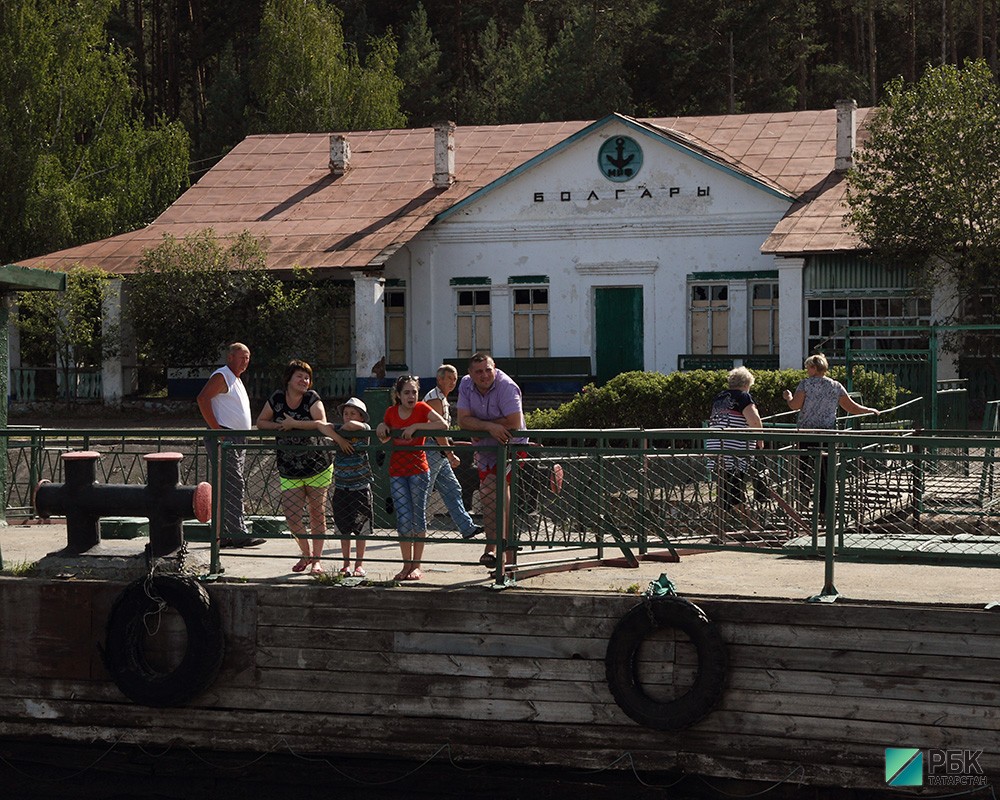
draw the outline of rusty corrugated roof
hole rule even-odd
[[[455,133],[455,184],[445,189],[433,188],[434,132],[430,129],[348,132],[352,168],[343,176],[332,176],[329,167],[329,133],[248,136],[155,220],[142,229],[19,263],[65,270],[77,263],[98,266],[115,273],[133,273],[143,252],[157,245],[165,234],[179,238],[211,226],[220,236],[247,230],[269,239],[268,266],[280,270],[300,265],[319,271],[378,268],[386,257],[428,225],[435,216],[594,122],[577,121],[494,126],[459,126]],[[763,250],[783,254],[850,249],[856,242],[843,226],[842,181],[830,181],[835,153],[836,115],[834,110],[764,114],[655,118],[635,121],[663,131],[754,179],[802,198],[776,228]]]

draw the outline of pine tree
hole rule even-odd
[[[441,50],[429,26],[427,13],[422,3],[418,3],[409,20],[403,29],[402,44],[397,62],[397,73],[403,82],[402,101],[409,125],[413,127],[424,127],[446,117],[453,101],[447,82],[447,77],[440,70]]]

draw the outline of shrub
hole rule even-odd
[[[694,370],[674,373],[636,372],[621,373],[599,388],[591,384],[567,403],[555,409],[539,409],[526,415],[527,429],[699,428],[708,416],[712,400],[717,393],[726,387],[727,370]],[[793,389],[806,376],[804,370],[761,370],[753,372],[757,381],[751,390],[762,418],[789,410],[780,393],[786,388]],[[899,390],[892,375],[884,375],[857,368],[854,377],[854,390],[861,393],[865,404],[880,408],[894,407]],[[846,377],[844,367],[832,367],[829,373],[832,378],[844,382]]]

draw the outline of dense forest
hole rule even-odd
[[[854,97],[861,105],[876,104],[882,84],[897,76],[914,81],[927,64],[962,63],[967,57],[986,58],[996,72],[1000,31],[999,0],[590,0],[334,0],[326,4],[339,12],[343,40],[362,63],[390,37],[399,51],[394,70],[403,83],[398,97],[408,125],[421,126],[446,115],[460,124],[594,118],[613,110],[640,115],[707,114],[827,108],[839,97]],[[234,127],[256,128],[254,66],[259,56],[264,0],[122,0],[109,26],[109,35],[135,55],[136,77],[149,123],[161,116],[182,120],[192,136],[196,158],[211,158],[231,143],[212,130],[211,100],[225,91],[230,109],[246,98],[251,104],[242,120],[230,120]]]
[[[423,126],[446,117],[463,124],[597,118],[612,111],[644,116],[733,113],[828,108],[841,97],[853,97],[862,105],[878,103],[882,86],[895,77],[915,81],[927,65],[981,58],[997,73],[1000,0],[438,0],[8,0],[0,5],[0,44],[8,64],[0,74],[0,165],[12,189],[0,198],[0,260],[14,260],[132,229],[150,220],[248,133]]]

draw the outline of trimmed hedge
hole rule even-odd
[[[569,402],[555,409],[538,409],[527,414],[526,425],[530,429],[697,428],[707,419],[713,397],[727,386],[727,370],[675,371],[667,375],[654,372],[630,372],[620,374],[599,388],[589,384]],[[792,390],[806,375],[805,370],[759,370],[754,372],[756,381],[751,390],[762,418],[789,410],[780,395],[785,387]],[[897,396],[902,390],[896,386],[895,377],[855,368],[854,391],[861,393],[863,404],[879,408],[889,408],[897,404]],[[846,376],[844,367],[832,367],[828,374],[844,384]],[[794,415],[784,421],[794,422]]]

